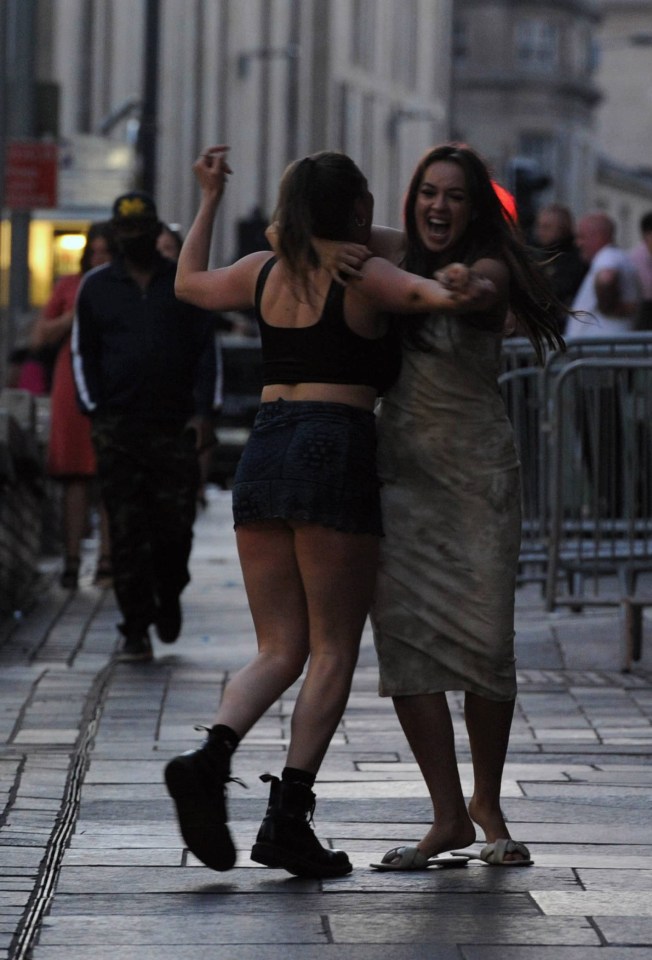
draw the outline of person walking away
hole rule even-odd
[[[52,378],[50,426],[46,468],[49,475],[63,485],[62,517],[64,560],[60,583],[64,589],[74,590],[78,584],[81,544],[89,524],[89,513],[96,473],[96,461],[92,442],[90,424],[78,406],[72,370],[71,351],[71,336],[76,298],[83,276],[89,271],[110,261],[113,253],[113,241],[109,222],[97,222],[89,227],[78,273],[62,277],[57,283],[32,332],[32,344],[37,350],[59,345]],[[106,588],[111,586],[112,576],[108,519],[103,503],[99,501],[99,553],[94,578],[95,585]]]
[[[203,508],[207,506],[206,488],[208,483],[215,450],[217,446],[217,439],[215,430],[216,422],[223,405],[223,363],[221,342],[216,331],[214,348],[217,364],[217,387],[210,415],[197,418],[198,440],[198,454],[200,478],[197,494],[197,506]],[[157,249],[162,256],[177,263],[183,242],[183,237],[179,229],[164,223],[157,239]],[[202,360],[203,364],[212,364],[213,347],[211,347]],[[216,329],[218,318],[214,318]]]
[[[172,643],[178,638],[182,626],[181,593],[189,581],[188,562],[191,549],[198,477],[196,416],[207,416],[212,406],[216,376],[212,322],[206,312],[179,301],[174,294],[175,264],[160,255],[155,247],[161,224],[151,196],[134,190],[115,199],[111,221],[119,253],[110,263],[89,275],[80,286],[73,335],[73,362],[79,403],[91,418],[101,491],[109,515],[116,600],[123,619],[119,627],[124,641],[117,659],[148,661],[153,657],[149,627],[153,624],[161,642]],[[213,365],[201,364],[201,357],[212,350]]]
[[[573,217],[569,208],[560,203],[551,203],[540,208],[537,213],[534,228],[534,236],[540,256],[541,267],[546,275],[557,298],[570,308],[576,293],[587,271],[587,265],[582,259],[575,242]]]
[[[206,865],[218,871],[232,868],[237,856],[227,824],[225,786],[231,779],[231,756],[246,732],[305,671],[292,716],[290,742],[281,778],[267,774],[261,778],[270,784],[269,804],[251,853],[254,861],[304,877],[333,877],[348,873],[352,866],[346,853],[321,846],[310,825],[315,802],[314,782],[346,703],[375,580],[379,541],[382,531],[375,459],[374,401],[395,375],[396,347],[385,311],[416,312],[474,302],[492,285],[474,281],[466,293],[448,292],[436,281],[407,274],[377,257],[365,264],[360,282],[345,289],[320,268],[310,235],[365,243],[369,234],[374,201],[365,178],[349,157],[333,152],[317,153],[290,164],[281,180],[277,208],[279,256],[266,251],[250,254],[228,267],[207,270],[214,218],[230,171],[224,146],[207,149],[193,165],[201,190],[200,207],[180,254],[176,287],[178,296],[211,311],[255,309],[261,334],[264,378],[259,414],[235,474],[233,508],[237,546],[258,644],[258,655],[228,681],[206,742],[198,749],[172,759],[164,771],[186,845]]]
[[[576,230],[576,242],[582,258],[588,266],[588,270],[572,303],[573,316],[569,320],[565,333],[566,339],[590,337],[617,337],[626,334],[634,329],[641,298],[636,270],[627,254],[615,245],[615,225],[612,219],[601,211],[585,214],[578,222]]]

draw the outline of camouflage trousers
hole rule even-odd
[[[101,495],[109,518],[114,591],[123,619],[122,631],[144,632],[155,619],[159,598],[180,594],[189,581],[188,562],[191,550],[199,477],[195,431],[186,428],[106,416],[93,422],[93,435]]]

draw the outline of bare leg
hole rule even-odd
[[[99,502],[99,524],[100,542],[99,553],[102,558],[106,557],[110,559],[111,553],[108,515],[105,507],[102,501]]]
[[[86,529],[88,509],[88,481],[84,479],[74,478],[65,482],[63,501],[63,525],[64,547],[66,556],[79,558],[81,545]]]
[[[295,706],[287,764],[316,774],[346,705],[360,640],[375,581],[379,540],[375,537],[342,533],[310,524],[296,525],[296,530],[273,522],[239,527],[237,532],[238,548],[259,646],[258,656],[234,676],[226,688],[214,722],[227,725],[242,736],[300,675],[309,655],[309,666]]]
[[[375,585],[378,557],[378,538],[370,535],[351,534],[307,524],[296,527],[296,554],[305,591],[310,628],[310,657],[306,674],[293,712],[290,744],[287,761],[289,766],[317,773],[345,708],[358,655],[360,641]]]
[[[418,844],[418,850],[429,856],[469,845],[475,838],[475,831],[467,810],[461,786],[456,758],[452,720],[445,693],[395,697],[394,704],[398,718],[422,773],[432,800],[434,816],[433,826]]]
[[[237,545],[258,644],[258,655],[231,678],[226,687],[214,722],[227,725],[242,737],[260,717],[301,674],[309,653],[308,620],[304,591],[295,556],[294,533],[284,522],[270,521],[239,526],[236,531]]]
[[[468,692],[465,697],[465,718],[471,749],[474,774],[474,792],[468,808],[470,816],[484,831],[487,843],[502,838],[511,838],[501,810],[500,800],[502,777],[507,751],[514,709],[514,701],[494,701]],[[519,853],[505,855],[508,860],[524,859]]]

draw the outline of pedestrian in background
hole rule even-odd
[[[573,217],[569,208],[559,203],[551,203],[540,208],[537,213],[534,228],[534,238],[540,253],[541,268],[546,275],[555,294],[569,308],[587,270],[587,265],[582,259],[575,242]]]
[[[258,655],[228,681],[205,745],[170,762],[164,771],[186,845],[204,864],[219,871],[233,867],[237,855],[228,829],[225,795],[233,751],[252,726],[305,671],[292,716],[290,742],[282,777],[264,775],[270,786],[269,805],[251,854],[253,860],[304,877],[337,877],[352,870],[347,853],[322,847],[310,826],[315,800],[314,781],[346,704],[375,579],[381,523],[375,456],[374,402],[395,374],[397,353],[383,310],[420,311],[473,299],[484,286],[473,282],[469,294],[448,293],[439,283],[409,275],[376,257],[364,266],[362,279],[346,288],[334,282],[319,265],[310,236],[367,241],[374,203],[364,176],[349,157],[333,152],[318,153],[290,164],[281,181],[277,211],[277,256],[266,252],[253,253],[230,266],[210,272],[207,267],[214,220],[229,171],[224,146],[208,149],[193,166],[202,191],[199,210],[181,251],[176,288],[179,295],[209,310],[255,309],[261,333],[264,379],[260,410],[234,479],[233,506],[237,546],[258,643]]]
[[[636,321],[636,329],[648,331],[652,330],[652,210],[641,216],[640,225],[641,241],[633,249],[629,251],[629,255],[637,271],[642,299]]]
[[[52,381],[47,467],[48,474],[63,485],[62,514],[64,561],[60,582],[65,589],[75,589],[78,584],[81,543],[89,526],[89,512],[96,473],[96,463],[89,420],[82,413],[77,402],[71,362],[71,335],[77,294],[83,277],[88,271],[110,261],[113,253],[113,239],[109,222],[92,223],[88,231],[78,273],[62,277],[57,283],[32,332],[32,345],[36,351],[58,346]],[[112,571],[107,513],[100,499],[99,508],[99,554],[93,582],[100,587],[111,587]]]
[[[223,371],[222,352],[220,340],[216,329],[215,333],[216,339],[214,344],[210,344],[202,360],[203,365],[208,365],[209,370],[212,363],[212,354],[215,353],[217,365],[217,383],[218,391],[214,397],[213,410],[209,416],[196,418],[199,432],[199,444],[198,451],[200,478],[197,493],[197,505],[203,508],[207,507],[206,488],[209,478],[211,465],[217,444],[217,439],[215,431],[216,419],[222,407],[222,393]],[[183,236],[178,229],[167,224],[162,224],[162,228],[157,240],[157,249],[162,256],[177,263],[182,248]],[[215,317],[215,327],[219,326],[217,317]]]
[[[565,333],[566,338],[600,337],[617,337],[634,330],[640,305],[641,295],[636,270],[629,256],[615,244],[615,224],[609,216],[602,212],[593,212],[585,215],[578,222],[576,229],[576,242],[582,258],[589,267],[572,303],[572,310],[576,315],[570,318]]]
[[[592,337],[619,338],[635,331],[641,304],[641,294],[636,268],[629,255],[615,244],[615,222],[602,211],[585,214],[578,222],[576,230],[577,245],[583,258],[588,265],[588,270],[573,302],[574,315],[570,318],[566,330],[567,339],[583,339]],[[608,383],[586,386],[576,401],[576,424],[579,436],[579,443],[591,490],[591,498],[603,512],[608,504],[616,517],[622,517],[624,506],[624,486],[622,472],[623,454],[623,432],[620,425],[625,412],[622,406],[617,379]],[[601,441],[606,436],[613,437],[609,457],[605,457]]]
[[[111,222],[118,250],[115,260],[86,277],[79,291],[73,339],[74,370],[79,402],[91,418],[101,491],[109,515],[115,594],[123,619],[119,627],[124,639],[120,660],[152,660],[149,626],[154,624],[160,641],[171,644],[178,638],[182,624],[180,596],[187,583],[199,473],[197,460],[198,420],[210,416],[216,389],[216,367],[212,320],[206,312],[179,301],[174,294],[175,264],[158,253],[156,246],[161,226],[152,198],[138,190],[116,198]],[[210,365],[201,362],[203,356],[213,357]]]
[[[177,263],[183,242],[183,237],[179,230],[167,224],[163,223],[157,239],[157,251],[164,257]]]

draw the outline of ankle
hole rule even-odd
[[[225,751],[230,757],[235,751],[241,739],[237,733],[230,727],[224,724],[214,724],[208,731],[208,738],[207,743],[212,747],[216,747]]]
[[[480,798],[472,797],[468,805],[468,810],[470,818],[481,827],[488,839],[495,839],[498,837],[508,837],[509,835],[500,805],[493,802],[483,802]]]
[[[281,780],[286,783],[289,782],[300,783],[311,789],[314,785],[316,777],[316,774],[302,769],[286,766],[283,770],[281,776]]]

